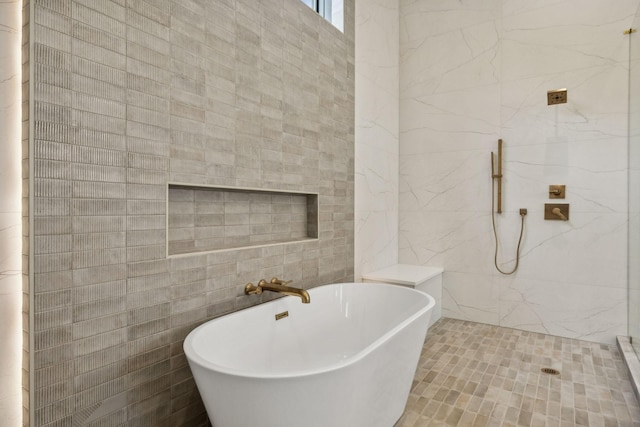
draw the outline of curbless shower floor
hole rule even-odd
[[[640,426],[640,410],[627,375],[627,371],[617,347],[453,319],[441,319],[429,329],[405,412],[395,427],[460,426]],[[560,372],[557,376],[541,372],[542,368],[553,368]]]

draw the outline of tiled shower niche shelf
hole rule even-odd
[[[318,194],[272,190],[215,186],[201,186],[169,183],[168,188],[167,245],[168,256],[255,247],[317,239],[318,235]]]

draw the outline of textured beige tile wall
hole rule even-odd
[[[232,189],[215,187],[202,187],[169,185],[168,194],[168,255],[191,254],[199,252],[235,248],[262,246],[270,244],[308,240],[317,237],[317,195],[294,193],[277,193],[264,191]]]
[[[22,74],[21,78],[22,90],[22,165],[21,172],[23,177],[22,192],[22,224],[23,230],[22,237],[22,275],[23,293],[22,316],[22,345],[23,349],[22,358],[22,422],[24,426],[30,425],[30,405],[31,378],[30,359],[32,354],[30,347],[31,328],[32,324],[29,318],[30,296],[30,279],[29,275],[30,265],[29,260],[30,244],[29,240],[30,228],[30,213],[32,208],[29,204],[29,175],[30,171],[29,160],[31,152],[29,144],[30,138],[29,122],[30,122],[29,102],[30,94],[30,70],[31,62],[29,49],[30,45],[30,33],[31,23],[30,18],[31,0],[24,0],[22,4]]]
[[[33,353],[32,426],[197,426],[206,424],[206,417],[182,351],[182,340],[192,328],[208,319],[258,303],[261,298],[242,295],[244,283],[278,275],[305,287],[353,279],[353,246],[354,0],[346,0],[344,35],[297,0],[168,0],[148,1],[32,0],[30,40],[34,52],[30,62],[34,90],[28,99],[33,107],[31,149],[33,191],[31,203],[33,256],[30,265],[33,324],[29,327]],[[245,187],[318,193],[318,241],[166,258],[167,182]]]

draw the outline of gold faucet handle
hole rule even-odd
[[[568,219],[562,212],[560,208],[557,207],[552,209],[552,213],[564,221],[568,221]]]
[[[287,281],[281,280],[276,277],[274,277],[271,279],[271,283],[274,284],[285,286],[293,282],[293,280]]]
[[[251,284],[253,283],[248,283],[245,285],[245,289],[244,291],[246,295],[257,295],[261,294],[263,290],[261,284],[257,285],[258,286]]]

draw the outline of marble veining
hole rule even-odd
[[[612,6],[595,0],[581,2],[578,9],[574,1],[532,2],[505,0],[478,3],[462,2],[404,0],[400,8],[400,101],[399,262],[444,266],[443,316],[611,344],[616,335],[626,334],[627,208],[627,100],[629,39],[621,33],[631,26],[640,1],[626,0]],[[491,188],[489,152],[497,150],[497,138],[504,139],[504,213],[497,217],[500,247],[499,266],[513,267],[520,222],[519,208],[528,208],[518,273],[502,277],[493,267],[493,236],[491,228]],[[543,212],[550,184],[565,184],[572,217],[568,222],[544,221]],[[569,103],[548,107],[545,92],[562,87],[568,88]]]
[[[399,20],[399,6],[397,1],[387,0],[357,1],[356,10],[356,91],[358,99],[355,116],[355,231],[357,236],[355,246],[355,278],[359,281],[363,273],[374,271],[398,262],[398,227],[399,101]]]
[[[22,374],[22,271],[21,256],[22,244],[21,197],[22,193],[21,170],[21,80],[20,76],[21,58],[21,1],[0,1],[0,127],[2,131],[0,163],[0,323],[0,341],[2,345],[0,349],[0,418],[3,426],[14,427],[22,425],[22,390],[21,386]]]

